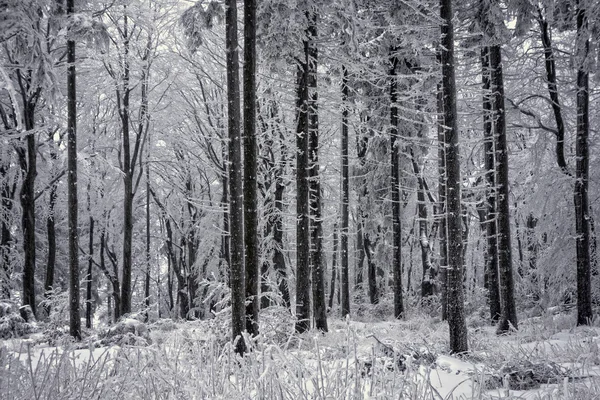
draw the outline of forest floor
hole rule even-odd
[[[329,332],[324,334],[313,331],[298,335],[292,334],[293,324],[286,310],[271,307],[261,313],[261,335],[253,340],[246,338],[252,349],[244,358],[236,356],[229,342],[229,321],[226,312],[206,321],[176,322],[161,320],[148,324],[130,318],[114,327],[87,331],[87,339],[82,343],[68,343],[66,337],[49,330],[32,334],[27,338],[0,340],[0,386],[2,399],[349,399],[576,399],[600,399],[600,327],[575,327],[575,315],[550,312],[543,316],[521,320],[518,331],[506,336],[496,337],[493,326],[486,326],[476,319],[469,319],[469,354],[458,356],[449,355],[447,323],[423,314],[410,315],[404,320],[329,320]]]

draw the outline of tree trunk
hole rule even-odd
[[[578,4],[577,15],[577,35],[578,46],[576,50],[578,59],[577,84],[577,123],[576,146],[576,179],[574,189],[574,196],[576,227],[577,284],[577,325],[590,325],[593,316],[591,304],[591,276],[589,246],[589,207],[588,194],[589,172],[589,151],[588,147],[589,127],[589,74],[584,63],[588,56],[589,50],[589,44],[588,21],[585,8]]]
[[[557,164],[565,174],[570,175],[564,154],[564,147],[565,127],[562,115],[562,109],[559,99],[556,73],[555,60],[552,47],[550,31],[550,27],[548,23],[542,16],[542,11],[538,8],[538,22],[540,27],[541,39],[544,50],[545,65],[547,85],[556,125],[556,144],[555,151]]]
[[[396,71],[398,64],[398,59],[395,53],[396,49],[390,47],[390,60],[392,65],[390,71],[390,121],[391,129],[390,133],[391,171],[392,209],[393,243],[393,256],[392,267],[394,283],[394,318],[403,318],[404,310],[402,295],[402,280],[401,231],[401,216],[399,166],[398,122],[397,86]]]
[[[150,247],[151,243],[150,224],[150,181],[149,164],[147,161],[146,166],[146,228],[146,269],[144,286],[144,290],[145,304],[146,308],[144,312],[144,319],[147,323],[149,319],[150,297],[150,282],[151,266]],[[149,151],[150,147],[148,143],[148,152],[147,156],[149,159]]]
[[[234,342],[235,351],[239,354],[246,353],[246,346],[242,334],[246,327],[245,293],[246,293],[244,258],[243,193],[243,181],[240,122],[240,94],[237,24],[237,9],[235,0],[226,0],[226,46],[227,80],[228,118],[229,147],[229,157],[230,227],[231,260],[230,271],[232,316],[232,338]]]
[[[228,285],[230,288],[230,267],[231,263],[230,240],[229,215],[229,170],[227,153],[223,148],[223,165],[222,188],[222,195],[220,203],[223,211],[223,226],[221,238],[221,249],[220,254],[221,262],[224,266],[225,271],[223,272]]]
[[[369,300],[371,304],[379,304],[379,292],[377,284],[377,271],[376,264],[374,260],[374,251],[375,243],[371,239],[370,234],[363,234],[364,246],[364,253],[366,257],[367,261],[368,281],[368,286]]]
[[[92,326],[93,315],[92,292],[93,264],[94,242],[94,224],[95,222],[92,216],[90,214],[89,221],[89,231],[88,254],[88,265],[86,277],[86,328],[91,330]],[[91,210],[88,204],[88,212]]]
[[[77,160],[76,127],[77,116],[76,101],[77,99],[76,94],[75,43],[74,40],[67,41],[67,56],[68,68],[67,72],[68,110],[68,127],[67,131],[68,137],[67,143],[68,157],[68,210],[69,252],[70,290],[69,294],[70,312],[70,335],[77,340],[81,339],[80,297],[79,288],[78,232],[78,208],[77,185]],[[67,0],[67,15],[74,15],[74,0]]]
[[[1,193],[0,191],[2,212],[0,226],[0,261],[1,265],[0,270],[0,299],[8,299],[12,296],[10,292],[12,269],[10,262],[10,250],[12,237],[9,226],[10,217],[14,201],[14,190],[11,190],[9,182],[5,181],[8,168],[9,167],[3,164],[0,167]]]
[[[322,221],[321,188],[320,182],[319,159],[318,153],[319,147],[318,95],[317,82],[318,48],[316,43],[317,37],[317,30],[316,26],[318,16],[313,12],[309,12],[309,26],[307,30],[309,43],[308,52],[308,86],[309,90],[308,111],[309,115],[308,124],[309,141],[308,146],[309,205],[310,247],[310,266],[312,273],[313,315],[315,322],[315,327],[322,332],[328,332],[326,311],[325,286],[323,259],[323,249],[322,238],[323,234]]]
[[[308,143],[309,139],[308,124],[308,65],[309,43],[305,39],[304,44],[304,60],[298,60],[297,73],[297,105],[296,158],[296,176],[297,192],[296,211],[297,215],[296,236],[297,247],[296,280],[296,314],[297,320],[295,329],[297,333],[302,333],[310,329],[310,276],[309,255],[310,251],[309,212],[308,154]]]
[[[440,0],[440,14],[442,21],[441,61],[442,67],[445,139],[444,143],[446,151],[447,203],[447,227],[448,269],[447,273],[448,297],[447,314],[449,326],[450,340],[450,349],[452,353],[462,353],[468,351],[467,332],[464,311],[464,298],[462,280],[463,275],[461,209],[461,189],[460,160],[459,156],[456,99],[456,90],[454,66],[454,37],[452,20],[453,16],[451,0]]]
[[[337,266],[338,244],[338,226],[336,222],[333,228],[333,234],[332,267],[331,280],[330,284],[329,301],[328,305],[330,309],[333,307],[333,301],[335,294],[335,284],[337,277]]]
[[[46,221],[46,226],[48,245],[48,252],[44,288],[45,298],[49,298],[54,285],[54,280],[56,261],[56,235],[55,212],[55,206],[57,194],[57,185],[53,184],[50,188],[49,194],[48,215]],[[56,154],[53,150],[50,156],[52,160],[56,160]],[[50,307],[48,304],[45,308],[46,314],[50,314]]]
[[[492,129],[492,116],[491,83],[489,57],[489,47],[487,46],[481,49],[483,97],[483,110],[484,120],[483,127],[484,133],[485,165],[486,191],[487,195],[485,213],[486,250],[485,257],[485,272],[487,279],[487,285],[490,309],[490,316],[492,323],[497,323],[501,312],[499,290],[498,261],[497,236],[496,201],[496,181],[495,172],[496,168],[495,159],[495,138]]]
[[[259,288],[260,277],[259,270],[258,227],[257,172],[256,106],[256,0],[244,0],[244,57],[243,76],[244,138],[244,234],[246,258],[245,268],[246,272],[246,329],[251,336],[258,336]]]
[[[503,77],[501,55],[501,49],[499,45],[490,46],[490,67],[492,76],[491,80],[494,96],[493,101],[494,125],[496,145],[497,197],[498,262],[500,289],[501,316],[498,324],[497,333],[501,334],[508,332],[511,327],[518,330],[518,325],[514,295],[514,283],[512,261],[509,202],[508,151],[506,132]]]
[[[448,302],[447,279],[448,258],[447,249],[447,226],[446,201],[447,197],[446,186],[446,160],[444,110],[444,96],[442,87],[439,84],[437,98],[438,124],[438,194],[437,217],[439,220],[439,277],[441,293],[441,316],[442,320],[447,320],[447,306]]]
[[[342,117],[341,144],[342,174],[341,180],[342,184],[341,213],[340,247],[341,285],[340,289],[341,295],[341,313],[343,318],[350,314],[349,272],[348,263],[349,208],[349,181],[348,148],[348,96],[349,92],[348,83],[348,74],[346,68],[343,66],[342,87],[342,102],[343,106]]]
[[[125,13],[122,33],[124,42],[123,45],[123,95],[120,115],[122,127],[123,173],[124,188],[123,207],[123,253],[121,286],[120,303],[121,308],[120,313],[121,316],[131,312],[131,299],[132,261],[133,209],[133,174],[131,162],[130,135],[130,92],[129,81],[130,77],[129,52],[128,19],[127,13]]]
[[[273,267],[276,272],[279,290],[282,296],[285,305],[288,309],[291,304],[290,292],[289,288],[287,271],[284,254],[283,253],[283,215],[284,207],[283,196],[285,188],[283,181],[282,171],[280,169],[276,181],[275,197],[274,195],[276,211],[275,220],[273,226],[273,240],[274,244],[273,259]]]

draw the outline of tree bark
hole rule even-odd
[[[246,294],[244,258],[243,193],[243,181],[240,122],[241,118],[240,113],[239,67],[237,25],[237,9],[235,0],[227,0],[225,17],[226,23],[226,53],[227,75],[228,122],[229,144],[229,166],[230,218],[231,257],[230,274],[232,314],[232,338],[234,342],[235,351],[239,354],[246,353],[246,346],[242,334],[246,326],[245,292]]]
[[[511,327],[518,330],[518,325],[514,295],[514,282],[512,262],[512,254],[510,224],[508,163],[508,150],[506,132],[503,77],[501,55],[501,49],[499,45],[490,46],[490,59],[491,79],[493,94],[494,135],[496,140],[496,151],[497,197],[498,261],[500,292],[501,314],[497,329],[498,334],[507,333]]]
[[[397,86],[396,71],[398,64],[398,59],[395,53],[397,49],[390,47],[390,60],[391,64],[390,75],[390,124],[391,128],[390,133],[391,171],[392,208],[393,244],[393,256],[392,267],[394,283],[394,318],[403,318],[404,310],[402,295],[402,261],[401,248],[402,244],[401,237],[401,216],[399,166],[398,122]]]
[[[91,330],[93,323],[93,314],[92,293],[93,265],[94,243],[94,219],[90,214],[89,219],[89,231],[88,254],[88,262],[86,278],[86,328]],[[88,212],[90,211],[90,207],[88,205]]]
[[[446,184],[446,160],[444,112],[444,93],[441,85],[439,84],[437,98],[438,124],[438,194],[437,217],[439,221],[439,277],[441,293],[441,317],[443,321],[447,320],[447,307],[448,301],[447,278],[448,259],[447,248],[447,226],[446,201],[447,197]]]
[[[444,114],[445,139],[444,143],[446,151],[447,203],[447,227],[448,269],[447,273],[448,297],[447,315],[449,324],[450,342],[450,349],[452,353],[463,353],[468,351],[467,332],[464,311],[464,298],[462,281],[463,269],[462,249],[461,194],[460,157],[459,157],[456,98],[456,88],[454,66],[454,36],[452,19],[453,15],[451,0],[440,0],[440,15],[442,20],[441,61],[442,65]]]
[[[331,278],[329,296],[329,300],[328,307],[331,309],[333,306],[333,302],[335,295],[335,289],[336,285],[335,284],[337,277],[337,266],[338,244],[338,226],[336,222],[333,228],[333,234],[332,267]]]
[[[585,8],[578,2],[577,15],[577,39],[578,45],[576,49],[578,61],[577,84],[577,122],[576,145],[576,177],[574,189],[574,196],[576,227],[577,284],[577,325],[590,325],[593,317],[591,303],[591,276],[589,246],[590,242],[589,223],[589,203],[588,196],[589,174],[589,151],[588,147],[589,127],[589,74],[584,63],[588,56],[589,46],[588,20]]]
[[[349,181],[348,148],[348,96],[349,92],[348,83],[348,74],[346,68],[343,66],[342,81],[342,118],[341,141],[342,175],[341,179],[342,183],[341,214],[340,244],[341,284],[340,290],[341,294],[341,311],[343,319],[350,314],[349,270],[348,257],[349,213]]]
[[[77,340],[81,339],[80,297],[79,288],[78,231],[78,208],[77,185],[77,156],[76,133],[77,110],[76,107],[76,91],[75,44],[74,40],[67,40],[67,58],[68,68],[67,73],[68,109],[67,149],[68,153],[67,157],[68,161],[68,210],[69,252],[70,290],[69,294],[70,312],[70,335]],[[74,0],[67,0],[67,15],[72,16],[74,13]]]
[[[308,166],[308,144],[309,140],[308,123],[308,67],[309,45],[308,41],[304,39],[304,60],[298,60],[297,73],[297,101],[296,105],[297,111],[296,152],[296,172],[297,196],[296,207],[297,219],[296,232],[297,252],[296,275],[296,314],[297,320],[295,329],[297,333],[302,333],[310,329],[310,264],[309,199]]]
[[[483,111],[484,119],[483,128],[484,132],[485,166],[486,190],[485,225],[486,239],[485,270],[489,300],[490,312],[490,317],[493,324],[498,321],[501,312],[499,290],[498,261],[497,236],[496,201],[496,178],[495,173],[496,169],[495,156],[495,138],[492,129],[492,119],[491,80],[491,76],[489,54],[490,50],[488,46],[484,46],[481,51],[483,96]]]
[[[311,10],[308,14],[309,25],[307,30],[309,43],[308,50],[308,86],[309,90],[308,109],[309,116],[308,121],[308,132],[309,136],[308,151],[309,202],[310,250],[310,266],[312,273],[313,317],[315,321],[315,327],[322,332],[328,332],[326,309],[322,238],[323,234],[322,221],[321,186],[320,182],[319,159],[318,153],[319,149],[318,91],[317,84],[318,49],[316,44],[317,36],[317,22],[318,16]]]
[[[246,287],[246,328],[249,334],[253,336],[258,335],[259,299],[259,281],[260,283],[258,240],[258,212],[257,189],[257,157],[256,120],[256,0],[244,0],[244,55],[243,78],[244,133],[245,137],[244,144],[244,224]]]

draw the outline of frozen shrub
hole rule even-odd
[[[0,339],[5,339],[21,337],[31,333],[36,329],[35,319],[29,306],[23,307],[23,311],[13,302],[6,300],[2,300],[0,303]],[[24,319],[22,315],[25,315],[29,320]],[[27,310],[28,307],[29,313]]]

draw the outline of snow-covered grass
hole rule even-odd
[[[282,312],[261,314],[262,335],[252,341],[252,351],[242,358],[235,355],[229,342],[226,316],[222,315],[213,320],[182,323],[163,321],[149,326],[151,342],[148,346],[117,346],[98,348],[53,347],[33,341],[6,341],[0,344],[0,386],[2,399],[329,399],[541,399],[600,399],[600,375],[598,343],[600,332],[598,328],[574,328],[573,317],[561,315],[522,321],[520,331],[505,337],[496,337],[492,327],[480,326],[469,328],[471,353],[458,357],[447,353],[447,324],[424,315],[411,315],[404,321],[346,321],[330,319],[330,333],[309,332],[302,335],[292,334],[293,320],[282,318]]]

